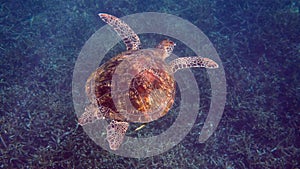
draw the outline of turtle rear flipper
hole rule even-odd
[[[79,116],[78,123],[83,126],[84,125],[95,122],[95,121],[100,119],[104,119],[106,114],[110,112],[108,111],[112,111],[108,108],[103,106],[98,106],[94,104],[88,104],[90,105],[86,106],[85,111],[80,117]]]
[[[141,43],[139,38],[135,32],[123,21],[116,17],[108,14],[102,13],[100,13],[98,14],[101,19],[112,27],[122,39],[125,44],[127,48],[127,50],[139,50],[141,47]]]
[[[129,125],[129,123],[125,122],[117,122],[119,121],[112,120],[109,125],[108,125],[106,129],[107,133],[107,140],[109,143],[110,149],[115,150],[117,150],[119,148],[123,141],[124,137]]]
[[[180,69],[196,67],[200,67],[212,69],[217,68],[219,67],[217,63],[214,61],[208,58],[200,57],[181,57],[183,58],[178,58],[170,62],[169,64],[173,73]]]

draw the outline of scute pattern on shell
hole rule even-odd
[[[169,110],[173,104],[175,95],[175,82],[170,69],[161,58],[154,56],[160,56],[163,51],[160,49],[153,48],[155,49],[146,49],[135,51],[127,51],[120,54],[104,64],[95,71],[89,78],[86,85],[86,92],[89,98],[92,103],[96,101],[98,105],[110,108],[112,111],[103,115],[104,117],[112,120],[144,123],[153,121],[165,115]],[[114,100],[112,97],[112,86],[117,85],[114,89],[116,94]],[[118,80],[115,80],[116,84],[112,84],[113,75]],[[129,86],[129,90],[123,92],[123,89],[128,89]],[[130,78],[133,74],[135,78]]]

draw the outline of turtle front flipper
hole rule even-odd
[[[121,38],[125,44],[127,48],[127,50],[139,50],[141,47],[141,43],[139,38],[135,32],[123,21],[116,17],[108,14],[103,13],[99,13],[101,14],[98,14],[101,19],[112,27],[114,27],[113,28]]]
[[[95,122],[95,121],[100,119],[104,119],[106,114],[110,112],[108,111],[112,111],[108,108],[103,106],[98,106],[94,104],[89,104],[89,105],[85,107],[85,110],[83,114],[79,117],[78,122],[79,124],[83,126],[84,125]]]
[[[110,149],[115,150],[117,150],[119,148],[123,141],[124,137],[129,125],[129,123],[125,122],[117,122],[119,121],[112,120],[109,125],[108,125],[106,129],[107,133],[107,140],[109,143]]]
[[[181,57],[183,58],[178,58],[170,62],[169,64],[173,73],[180,69],[196,67],[201,67],[205,68],[214,69],[219,67],[217,63],[214,61],[208,58],[200,57]]]

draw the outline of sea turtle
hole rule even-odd
[[[92,123],[99,119],[106,119],[110,122],[106,129],[107,133],[107,140],[111,150],[117,150],[123,141],[125,134],[130,122],[147,123],[158,119],[167,114],[173,104],[175,96],[175,86],[174,73],[179,69],[195,67],[214,68],[218,68],[218,64],[210,59],[197,56],[195,57],[184,57],[178,58],[168,63],[164,60],[172,53],[175,43],[169,40],[163,40],[155,48],[147,49],[141,49],[141,43],[139,38],[129,26],[125,22],[114,16],[108,14],[100,13],[99,15],[101,19],[112,27],[122,39],[126,46],[127,50],[119,54],[98,68],[91,74],[87,80],[85,88],[87,96],[90,102],[85,108],[84,113],[79,117],[78,122],[81,125]]]

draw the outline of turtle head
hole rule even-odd
[[[169,57],[173,50],[176,45],[173,41],[166,39],[168,40],[164,40],[159,43],[157,47],[158,49],[162,49],[163,51],[162,58],[165,59],[168,57]]]

